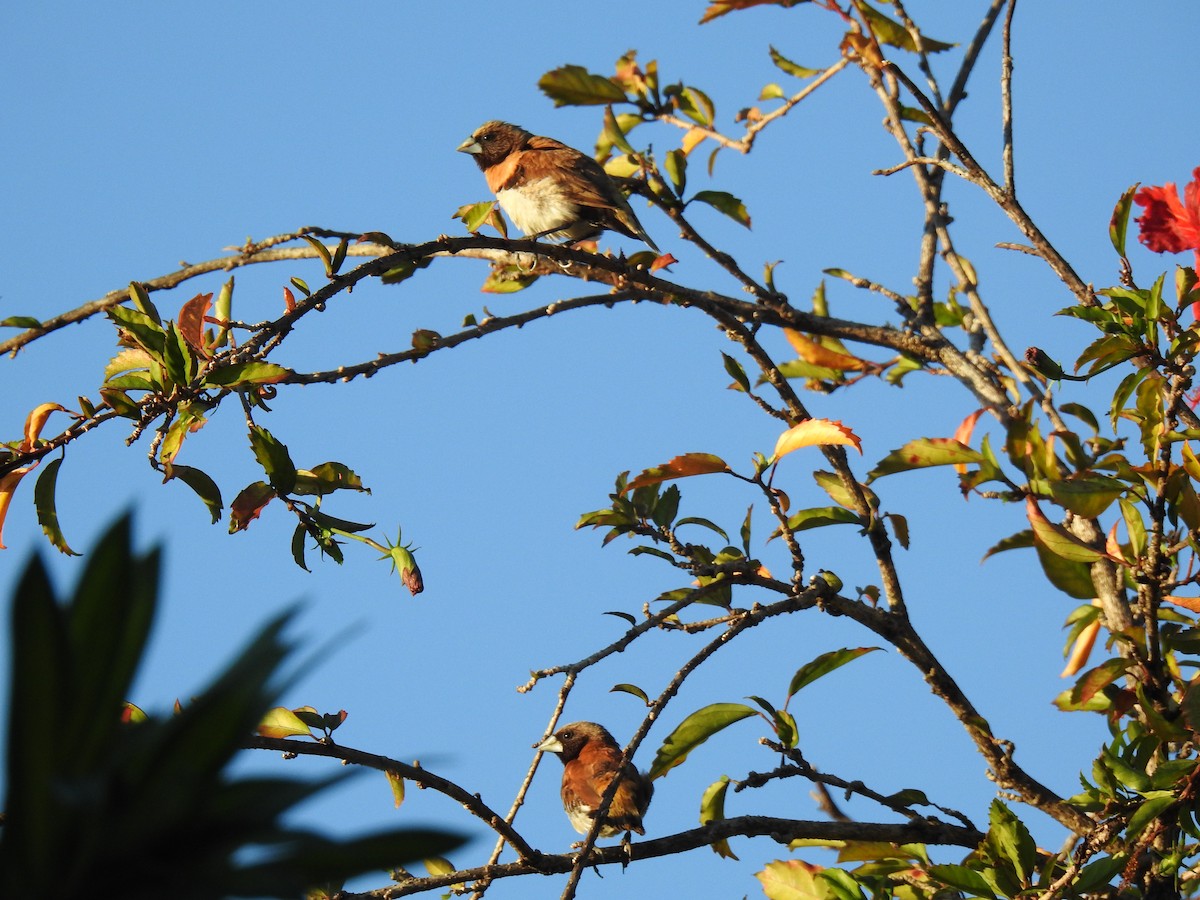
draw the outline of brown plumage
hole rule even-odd
[[[521,231],[534,239],[545,236],[558,240],[575,242],[597,238],[603,230],[611,230],[643,241],[658,253],[658,248],[645,232],[617,184],[592,157],[550,138],[533,135],[519,127],[502,121],[490,121],[481,126],[456,149],[473,156],[502,208]]]
[[[590,722],[578,722],[560,728],[555,734],[536,746],[539,750],[556,753],[564,764],[561,792],[564,809],[575,830],[585,834],[590,830],[603,795],[613,779],[619,776],[621,780],[599,833],[603,838],[630,831],[644,835],[642,820],[653,794],[653,785],[650,779],[628,763],[622,773],[619,767],[622,751],[610,733],[600,725]]]

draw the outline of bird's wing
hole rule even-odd
[[[613,210],[627,209],[626,201],[610,177],[594,159],[553,139],[535,136],[528,141],[522,164],[528,177],[535,177],[556,169],[560,178],[560,185],[567,200],[578,205]]]
[[[564,801],[566,792],[570,789],[574,800],[588,809],[594,809],[598,807],[604,792],[616,774],[616,770],[611,761],[603,759],[594,759],[588,762],[578,759],[568,765],[573,769],[563,781]]]

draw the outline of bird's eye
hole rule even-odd
[[[490,134],[485,134],[480,136],[479,140],[482,142],[487,142],[493,140],[494,135]]]
[[[573,737],[573,733],[569,730],[564,730],[566,731],[561,732],[561,740],[568,740]]]

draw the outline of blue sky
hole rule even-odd
[[[572,528],[581,513],[604,505],[614,477],[690,451],[716,452],[744,470],[753,451],[769,452],[780,429],[727,387],[719,353],[732,346],[697,312],[631,305],[554,318],[349,384],[282,391],[265,423],[303,467],[334,458],[352,466],[374,492],[330,508],[416,543],[427,591],[414,599],[363,549],[303,573],[287,551],[293,522],[271,506],[246,534],[227,535],[183,485],[160,485],[140,443],[128,449],[118,428],[103,428],[69,449],[59,479],[59,515],[72,546],[83,550],[120,511],[134,509],[140,542],[165,545],[164,604],[133,701],[155,711],[197,692],[260,623],[299,600],[298,639],[324,649],[283,702],[351,713],[337,738],[350,746],[422,762],[506,810],[554,705],[557,680],[519,695],[530,669],[578,660],[621,634],[613,609],[635,612],[679,579],[663,565]],[[836,62],[837,20],[813,8],[755,10],[698,27],[700,0],[667,0],[630,9],[543,2],[379,5],[351,13],[327,4],[32,4],[4,14],[0,315],[48,316],[244,242],[312,224],[415,241],[462,230],[450,213],[488,195],[480,172],[453,148],[483,120],[502,117],[589,150],[601,125],[597,109],[557,109],[535,86],[543,71],[571,62],[605,74],[626,49],[712,96],[722,125],[782,74],[769,63],[768,44],[807,67]],[[1116,280],[1106,224],[1116,198],[1131,183],[1185,182],[1199,162],[1192,57],[1169,50],[1199,24],[1190,5],[1021,4],[1015,17],[1017,185],[1026,208],[1087,281]],[[1022,527],[1022,510],[959,500],[950,473],[901,474],[877,483],[885,508],[909,516],[913,548],[899,558],[910,610],[932,646],[1030,772],[1065,795],[1104,734],[1101,721],[1054,711],[1068,601],[1037,578],[1031,554],[978,560],[992,543]],[[906,290],[915,265],[920,211],[910,175],[871,176],[900,159],[862,75],[850,67],[761,137],[752,155],[720,154],[710,183],[696,160],[689,184],[736,193],[754,217],[750,232],[712,211],[695,222],[753,272],[778,259],[777,285],[802,306],[831,266]],[[806,690],[794,701],[804,752],[817,767],[889,791],[913,786],[983,822],[993,790],[962,732],[897,653],[873,653]],[[518,311],[577,291],[563,279],[508,297],[479,294],[483,263],[442,261],[398,288],[366,284],[302,326],[278,361],[309,371],[407,348],[415,328],[452,332],[467,313]],[[977,266],[986,300],[1014,349],[1035,343],[1068,360],[1091,338],[1084,326],[1050,316],[1071,299],[1036,259],[993,248],[1019,234],[968,185],[949,186],[959,248]],[[755,694],[780,700],[794,669],[826,649],[875,643],[850,623],[810,614],[750,633],[690,681],[638,755],[643,767],[671,727],[696,707]],[[910,379],[902,390],[879,384],[806,400],[814,414],[842,420],[864,439],[860,473],[912,436],[947,436],[974,408],[968,395],[942,379]],[[95,394],[114,336],[102,320],[68,328],[4,361],[0,435],[13,440],[33,405]],[[582,895],[755,896],[751,872],[785,852],[767,842],[734,841],[741,865],[704,851],[587,879]],[[397,812],[381,775],[365,774],[306,813],[314,824],[344,834],[397,824],[440,823],[478,835],[454,862],[479,863],[493,841],[447,799],[415,790]],[[631,681],[655,695],[690,649],[684,637],[659,635],[582,677],[566,717],[598,720],[624,741],[641,720],[638,701],[609,687]],[[696,825],[701,790],[718,777],[774,767],[751,719],[709,743],[658,785],[647,834],[658,837]],[[212,472],[228,500],[257,475],[239,414],[230,406],[188,442],[180,461]],[[958,121],[959,133],[989,170],[999,171],[998,33],[985,52]],[[3,597],[34,547],[67,584],[81,568],[44,544],[26,484],[6,523],[0,582]],[[536,847],[561,852],[575,838],[557,804],[558,762],[547,759],[516,825]],[[238,271],[234,313],[250,321],[276,315],[289,276],[321,281],[319,265],[305,262]],[[855,586],[878,580],[852,529],[808,532],[807,559]],[[738,286],[679,239],[664,216],[638,207],[645,229],[680,260],[671,273],[683,283],[734,293]],[[753,497],[722,479],[685,481],[683,510],[736,529]],[[984,4],[912,2],[907,7],[933,38],[965,42]],[[818,816],[804,784],[729,796],[727,812]],[[823,504],[812,450],[783,461],[778,478],[797,506]],[[894,319],[879,300],[834,281],[827,286],[834,314],[870,322]],[[489,897],[558,896],[559,878],[496,884]],[[329,763],[259,755],[247,767],[324,774]],[[154,298],[166,315],[223,280],[215,277]],[[755,543],[768,567],[783,564],[759,502]],[[633,136],[665,153],[680,137],[671,126],[643,126]],[[1106,410],[1105,385],[1064,388],[1064,395]],[[1134,268],[1149,275],[1175,263],[1134,247]],[[1032,814],[1042,844],[1057,847],[1058,831]]]

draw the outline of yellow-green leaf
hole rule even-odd
[[[730,781],[728,776],[723,775],[720,779],[709,786],[702,795],[699,820],[702,825],[725,819],[724,804],[726,794]],[[727,839],[722,838],[715,841],[710,845],[712,850],[723,858],[738,859],[731,849]]]
[[[405,797],[405,782],[402,776],[390,769],[385,769],[385,775],[391,788],[393,796],[395,808],[399,808],[403,804]]]
[[[869,482],[885,475],[927,467],[976,463],[984,462],[985,458],[981,453],[952,438],[921,438],[909,442],[882,459],[868,475]]]
[[[266,713],[257,728],[257,732],[260,736],[275,738],[284,738],[301,735],[315,738],[309,727],[291,710],[284,707],[276,707]]]
[[[565,65],[544,74],[538,81],[538,87],[554,101],[556,107],[567,105],[602,105],[626,100],[625,92],[610,79],[590,72],[586,68],[576,65]]]
[[[672,768],[684,762],[691,751],[706,741],[709,737],[733,723],[756,714],[754,709],[743,704],[733,703],[714,703],[692,713],[666,737],[657,753],[648,775],[653,779],[663,776]]]

